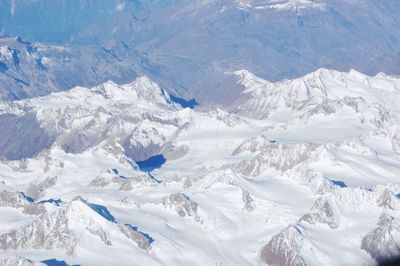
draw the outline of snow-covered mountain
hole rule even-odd
[[[116,248],[124,242],[132,241],[136,247],[144,250],[148,250],[152,241],[150,237],[134,229],[128,225],[118,223],[112,220],[107,222],[107,212],[103,213],[100,212],[105,211],[96,205],[89,205],[83,201],[78,199],[71,202],[53,212],[42,215],[35,219],[30,223],[7,233],[0,235],[1,250],[22,250],[26,249],[33,250],[37,249],[60,250],[64,251],[68,255],[73,256],[83,248],[78,246],[86,241],[101,242],[101,244],[110,247],[115,247],[116,251],[121,248]],[[120,241],[125,237],[125,241]]]
[[[371,77],[352,71],[346,73],[322,69],[297,79],[274,83],[266,81],[246,71],[225,74],[235,79],[242,91],[239,98],[225,109],[196,109],[184,108],[162,88],[146,76],[137,77],[132,83],[120,85],[110,81],[91,88],[79,87],[30,99],[0,102],[0,255],[0,265],[41,265],[53,260],[82,265],[291,265],[371,265],[398,256],[400,201],[400,148],[399,109],[400,81],[394,77],[381,74]],[[253,0],[252,6],[266,4]]]
[[[106,140],[112,140],[124,146],[126,153],[134,160],[141,160],[156,154],[165,146],[173,140],[175,136],[190,120],[190,111],[181,109],[179,105],[173,102],[167,93],[146,77],[139,77],[133,83],[121,86],[112,82],[108,82],[91,89],[77,87],[66,92],[60,92],[43,97],[13,102],[13,106],[6,106],[1,110],[0,123],[5,125],[11,123],[13,126],[2,131],[1,155],[7,159],[19,159],[32,156],[55,143],[60,146],[67,152],[77,153],[99,144]],[[23,131],[14,135],[10,132],[18,132],[19,126],[30,132],[28,139]],[[29,143],[24,146],[19,145],[24,141]],[[170,147],[170,153],[173,153],[173,147]]]
[[[377,108],[386,108],[390,110],[376,110],[385,113],[394,113],[386,115],[398,115],[397,103],[400,84],[400,80],[380,74],[374,77],[370,77],[351,69],[350,73],[343,73],[331,70],[319,69],[319,70],[298,79],[284,81],[276,83],[271,83],[257,77],[246,71],[238,71],[233,73],[239,77],[239,82],[246,88],[244,97],[238,101],[237,110],[243,114],[248,114],[257,118],[266,118],[278,113],[302,111],[307,113],[300,114],[306,119],[315,114],[324,114],[328,115],[333,114],[347,107],[354,109],[354,112],[363,113],[363,110]]]
[[[400,4],[398,0],[184,0],[82,0],[78,1],[56,0],[1,0],[0,5],[0,35],[17,36],[32,43],[47,43],[47,52],[42,52],[44,72],[35,60],[23,60],[24,66],[20,71],[6,70],[0,65],[0,72],[6,71],[0,80],[0,97],[37,96],[78,86],[92,87],[110,79],[118,83],[130,82],[136,72],[149,76],[166,89],[188,99],[195,98],[199,101],[225,104],[234,97],[237,91],[232,80],[223,73],[241,69],[247,69],[266,79],[274,81],[302,76],[323,67],[347,72],[352,68],[371,75],[383,72],[390,74],[399,74],[400,32],[400,21],[399,16]],[[58,46],[70,48],[62,52],[56,50]],[[16,82],[15,77],[24,82]]]

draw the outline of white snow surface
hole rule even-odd
[[[290,10],[300,11],[304,9],[316,9],[323,10],[327,7],[322,1],[314,0],[234,0],[238,8],[243,10],[250,9],[262,10],[265,9],[274,9],[279,11]]]
[[[400,213],[400,118],[400,80],[383,74],[371,78],[353,70],[348,73],[322,69],[301,78],[274,83],[263,80],[244,70],[233,73],[244,88],[241,98],[228,108],[208,111],[184,109],[172,102],[168,94],[147,77],[140,77],[131,84],[121,85],[109,82],[94,88],[77,88],[43,97],[9,103],[0,101],[0,116],[34,114],[41,128],[54,140],[51,145],[29,158],[0,160],[0,265],[41,265],[41,261],[52,259],[62,260],[72,265],[257,265],[374,265],[380,259],[395,255],[395,247],[400,245],[399,221]],[[167,163],[149,173],[141,171],[135,162],[158,154],[164,154]],[[314,1],[285,1],[306,3]]]

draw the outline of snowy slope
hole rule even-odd
[[[378,261],[398,255],[396,248],[400,243],[398,218],[400,214],[400,183],[398,179],[400,172],[399,80],[382,74],[371,78],[354,71],[344,73],[324,69],[297,79],[273,83],[265,81],[246,71],[235,72],[241,87],[246,88],[231,108],[202,111],[183,108],[173,102],[168,93],[147,77],[140,77],[130,84],[120,85],[110,82],[91,88],[76,87],[70,90],[28,100],[0,103],[1,154],[0,173],[0,265],[37,265],[52,259],[80,265],[339,265],[373,265]],[[165,159],[153,166],[147,159],[159,155]],[[143,168],[143,160],[149,163],[148,168]]]
[[[318,9],[323,10],[326,8],[326,4],[322,1],[304,0],[235,0],[237,7],[245,10],[250,9],[274,9],[282,11],[285,10],[294,10],[299,11],[303,9]]]

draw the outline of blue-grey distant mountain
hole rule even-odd
[[[19,38],[4,37],[0,37],[0,99],[18,99],[29,98],[35,96],[45,95],[51,92],[64,90],[72,88],[76,86],[92,86],[106,81],[110,79],[120,83],[131,81],[136,77],[139,70],[139,61],[141,56],[121,43],[115,43],[111,42],[107,45],[99,46],[88,45],[84,46],[66,46],[46,45],[38,43],[28,43]]]
[[[44,42],[54,42],[61,43],[69,41],[72,36],[95,23],[105,21],[111,16],[119,12],[124,8],[135,9],[138,1],[104,0],[82,0],[78,1],[72,0],[0,0],[0,26],[5,34],[22,36],[26,39],[37,40]]]
[[[4,34],[13,35],[21,35],[26,40],[73,45],[103,45],[111,40],[120,42],[141,53],[145,58],[141,65],[146,73],[168,90],[177,90],[183,97],[195,97],[202,102],[233,98],[235,93],[229,89],[235,84],[223,73],[240,69],[248,69],[264,78],[274,81],[303,75],[321,67],[345,70],[352,68],[370,74],[381,72],[392,74],[400,74],[400,2],[396,0],[281,0],[277,1],[265,0],[169,0],[165,1],[123,0],[83,0],[79,1],[65,0],[1,0],[1,27]],[[135,53],[129,52],[122,59],[136,62]],[[8,72],[4,65],[0,64],[1,72]],[[115,78],[111,75],[100,79]],[[58,89],[66,89],[65,85]]]

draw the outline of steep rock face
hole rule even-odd
[[[27,190],[27,194],[34,199],[41,197],[45,191],[45,190],[50,188],[56,185],[57,180],[57,176],[53,176],[55,177],[48,177],[42,181],[37,183],[33,183],[28,186]]]
[[[132,226],[121,224],[118,223],[117,225],[120,230],[127,238],[131,240],[137,244],[137,246],[143,250],[147,250],[149,249],[151,244],[154,240],[146,234],[143,233],[138,231],[137,228],[132,227]]]
[[[32,261],[19,256],[11,256],[4,258],[0,258],[0,265],[5,266],[46,266],[46,264],[39,262],[34,262]]]
[[[318,199],[315,203],[310,212],[304,215],[299,221],[304,221],[311,224],[322,223],[327,224],[330,228],[335,229],[339,227],[341,220],[339,209],[333,197],[329,196],[330,195],[325,195]]]
[[[119,190],[124,191],[128,191],[132,190],[136,188],[146,187],[150,187],[159,185],[159,181],[158,181],[148,173],[138,173],[137,175],[131,176],[127,178],[115,180],[114,178],[114,182],[117,182],[121,184]]]
[[[161,203],[165,208],[174,210],[180,217],[193,216],[199,222],[200,218],[198,214],[198,204],[189,198],[189,197],[182,193],[175,193],[168,196],[163,197],[161,201]]]
[[[208,112],[209,115],[217,120],[222,122],[226,124],[226,125],[230,127],[234,127],[241,124],[246,123],[247,123],[245,119],[241,118],[241,117],[231,113],[227,112],[226,111],[219,108],[215,109],[214,109]]]
[[[250,193],[246,190],[242,189],[242,200],[244,204],[244,205],[243,209],[250,212],[254,210],[256,207],[256,205],[253,198],[251,197]]]
[[[262,135],[263,136],[259,136],[248,139],[243,142],[237,147],[235,149],[232,153],[232,155],[238,155],[245,152],[250,152],[252,153],[261,151],[270,148],[274,142],[274,140],[268,139],[266,136]]]
[[[84,202],[78,199],[71,202],[52,213],[47,213],[37,218],[30,223],[17,229],[14,229],[0,236],[0,249],[6,251],[12,250],[37,249],[62,250],[71,256],[76,254],[80,240],[86,233],[94,236],[106,246],[112,246],[111,237],[112,234],[119,234],[123,233],[127,237],[138,244],[140,248],[146,249],[151,245],[144,235],[135,233],[125,225],[108,221],[96,212]]]
[[[100,152],[104,152],[106,155],[110,155],[115,158],[117,158],[119,162],[125,166],[131,167],[135,169],[139,168],[135,162],[127,156],[125,151],[123,147],[116,141],[112,139],[108,139],[103,142],[97,150]]]
[[[65,251],[69,255],[75,254],[77,246],[79,242],[79,231],[84,230],[98,237],[106,245],[112,245],[108,235],[100,224],[86,213],[90,209],[81,202],[77,201],[53,213],[47,214],[36,219],[32,223],[11,231],[0,236],[1,250],[8,250],[31,249],[57,249]]]
[[[299,184],[309,187],[315,194],[323,194],[333,189],[334,185],[324,174],[311,168],[310,164],[321,159],[327,159],[334,164],[337,163],[335,157],[328,152],[328,148],[333,145],[329,144],[300,143],[294,144],[280,143],[276,140],[267,137],[263,135],[244,140],[239,146],[235,148],[231,155],[235,156],[246,155],[250,154],[253,158],[244,160],[234,165],[232,169],[246,176],[258,176],[264,172],[272,169],[280,172],[286,177],[294,181]],[[333,143],[334,147],[339,144]],[[365,149],[366,146],[361,147]]]
[[[318,195],[322,195],[333,190],[334,190],[335,185],[327,178],[320,172],[310,169],[304,168],[302,169],[292,169],[285,173],[285,176],[290,179],[293,180],[299,184],[303,185],[311,189],[312,192]]]
[[[147,173],[137,171],[133,171],[130,176],[121,176],[113,172],[113,170],[107,169],[102,171],[101,171],[97,177],[91,181],[88,185],[94,187],[105,187],[111,184],[119,184],[119,191],[129,191],[138,188],[157,186],[159,183]]]
[[[46,211],[45,207],[42,205],[37,204],[30,201],[21,193],[16,192],[12,192],[5,190],[4,190],[0,192],[0,207],[4,207],[21,208],[25,214],[32,215],[40,215],[45,213]]]
[[[253,159],[247,160],[241,162],[235,166],[235,170],[247,176],[255,176],[259,175],[264,171],[269,168],[273,168],[279,171],[284,172],[288,170],[301,163],[304,163],[311,159],[316,157],[320,149],[321,151],[321,146],[316,144],[308,143],[302,144],[270,144],[262,150],[263,151]]]
[[[295,226],[289,226],[289,227],[273,237],[261,250],[260,258],[262,262],[268,265],[275,266],[305,266],[306,264],[302,257],[301,258],[300,252],[303,242],[304,238],[301,233],[299,228]]]
[[[156,127],[143,125],[144,126],[140,125],[136,128],[135,128],[131,135],[129,135],[124,144],[126,148],[127,155],[131,158],[136,161],[141,161],[145,160],[155,154],[159,154],[163,146],[167,141],[167,136],[158,131]]]
[[[385,188],[382,192],[377,201],[378,206],[388,209],[396,210],[400,209],[400,203],[399,198],[398,198],[387,188]]]
[[[98,187],[104,187],[108,185],[112,182],[114,178],[117,178],[117,176],[113,171],[109,169],[104,169],[106,170],[102,170],[89,184],[89,186]]]
[[[375,259],[379,262],[392,259],[397,259],[400,255],[400,227],[399,218],[391,215],[387,213],[383,213],[380,217],[377,226],[378,227],[366,235],[362,238],[361,248],[366,251]]]

